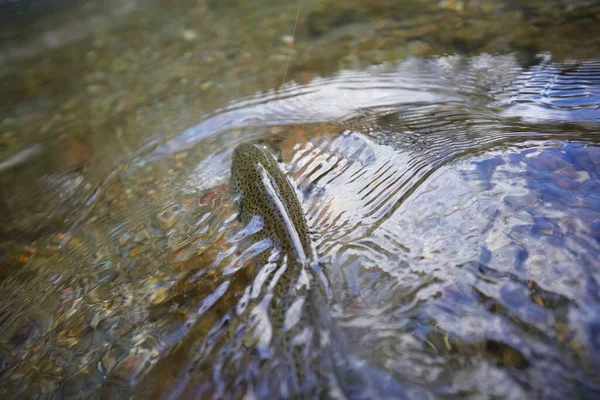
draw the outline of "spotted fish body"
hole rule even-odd
[[[247,223],[256,216],[262,217],[263,228],[259,236],[269,238],[282,252],[295,261],[306,262],[311,255],[310,239],[306,222],[293,185],[279,166],[275,158],[264,147],[253,144],[241,144],[234,150],[232,169],[232,189],[240,214],[241,221]]]
[[[324,277],[320,270],[312,249],[308,227],[295,188],[272,154],[262,146],[254,144],[242,144],[234,151],[232,169],[232,192],[239,211],[240,220],[246,224],[256,218],[262,222],[262,228],[253,235],[253,240],[269,240],[274,250],[279,252],[276,271],[270,274],[272,291],[268,311],[273,333],[271,347],[290,366],[291,394],[305,398],[324,398],[335,397],[336,390],[328,344],[329,338],[329,321]],[[254,261],[258,264],[266,262],[266,257],[259,257]]]

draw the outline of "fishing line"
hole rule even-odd
[[[284,74],[282,84],[282,87],[285,82],[287,73],[287,72],[295,40],[295,35],[297,24],[299,17],[302,1],[303,0],[299,0],[293,29],[292,36],[292,42],[288,52],[288,56],[286,61],[286,65],[284,70]]]

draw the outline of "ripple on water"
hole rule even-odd
[[[319,249],[336,267],[331,272],[334,285],[348,297],[343,303],[353,305],[342,312],[344,323],[358,339],[357,348],[377,365],[393,365],[399,375],[437,386],[444,382],[457,391],[481,390],[476,380],[463,369],[452,372],[453,359],[458,356],[480,373],[485,363],[491,378],[497,374],[514,383],[503,395],[520,392],[518,387],[529,387],[540,396],[572,393],[585,376],[598,368],[598,344],[594,337],[598,322],[595,309],[598,301],[597,274],[600,249],[597,227],[600,211],[596,199],[600,186],[590,159],[599,150],[596,146],[564,141],[547,142],[527,141],[458,160],[445,168],[440,168],[414,190],[406,186],[398,192],[412,190],[410,196],[390,214],[369,224],[369,208],[357,207],[364,198],[346,199],[359,191],[356,187],[347,188],[356,172],[346,169],[334,180],[308,195],[319,199],[311,202],[314,228],[326,231],[320,238]],[[406,336],[426,337],[441,331],[462,344],[455,353],[435,361],[439,374],[432,372],[429,358],[423,353],[429,341],[407,344]],[[399,171],[408,168],[400,154],[392,159],[384,156],[389,147],[373,150],[382,161],[359,167],[368,180],[357,186],[365,189],[380,182],[385,163],[396,163],[389,170]],[[394,352],[380,350],[382,335],[388,343],[395,340]],[[380,192],[379,197],[398,190],[393,184]],[[445,354],[444,341],[435,346],[434,353]],[[407,351],[416,361],[406,365]],[[569,187],[568,193],[554,181]],[[389,180],[401,187],[402,180]],[[329,218],[319,218],[328,209]],[[515,371],[523,365],[528,365],[525,371]],[[499,343],[503,351],[494,355]],[[494,365],[509,368],[500,372]],[[341,199],[338,193],[350,193]],[[317,155],[314,162],[323,162]],[[423,369],[413,368],[415,362]],[[513,359],[503,359],[512,353]]]
[[[269,146],[297,186],[319,257],[334,293],[331,333],[318,339],[332,344],[344,338],[348,345],[328,348],[345,380],[362,383],[349,391],[368,397],[405,394],[411,396],[581,397],[598,395],[600,304],[600,148],[598,144],[600,74],[597,61],[555,63],[544,54],[534,66],[524,67],[511,56],[481,56],[470,58],[450,56],[427,60],[414,59],[318,79],[306,85],[290,84],[277,93],[261,93],[205,117],[198,125],[140,153],[140,158],[97,196],[87,224],[60,241],[49,256],[43,248],[20,270],[2,282],[5,295],[0,302],[0,329],[7,340],[0,342],[0,393],[15,397],[75,395],[100,388],[107,397],[149,396],[162,397],[268,395],[284,390],[290,373],[269,346],[279,335],[268,315],[269,287],[276,275],[286,273],[282,256],[270,241],[253,241],[251,236],[264,226],[256,219],[244,227],[237,220],[228,185],[231,152],[238,143],[260,141]],[[287,300],[285,327],[297,324],[307,297]],[[295,337],[296,343],[309,344],[313,333],[307,329]]]

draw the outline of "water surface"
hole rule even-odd
[[[74,104],[62,103],[60,119],[43,119],[57,105],[42,95],[5,106],[3,157],[0,162],[3,219],[0,273],[3,296],[0,305],[0,393],[7,398],[87,398],[252,396],[271,399],[279,394],[258,384],[253,354],[228,336],[246,292],[265,290],[250,237],[256,226],[240,224],[229,187],[232,150],[240,143],[262,143],[280,162],[297,188],[319,261],[327,273],[333,301],[325,309],[347,343],[343,358],[347,374],[359,373],[364,383],[354,397],[426,397],[591,398],[599,395],[600,341],[599,289],[600,251],[600,61],[574,46],[571,59],[549,45],[532,54],[505,51],[493,56],[481,50],[467,56],[456,42],[448,51],[418,56],[395,54],[389,63],[357,58],[336,64],[313,66],[310,75],[296,58],[291,62],[291,81],[283,85],[251,76],[227,85],[214,80],[200,92],[194,90],[211,79],[161,90],[138,70],[127,71],[127,56],[117,60],[116,70],[134,77],[134,96],[118,90],[107,76],[87,77],[91,103],[80,103],[78,88],[58,90],[56,99],[76,92]],[[348,24],[358,31],[368,20],[325,27],[315,13],[303,29],[314,38],[342,35]],[[173,70],[193,64],[197,53],[190,47],[190,54],[173,62]],[[587,10],[580,19],[568,19],[556,29],[596,17]],[[234,366],[244,380],[226,381],[226,371]],[[439,13],[465,13],[445,1]],[[533,7],[530,18],[544,19],[545,13]],[[207,7],[212,16],[229,11]],[[205,101],[216,87],[221,95]],[[156,48],[168,49],[168,39]]]

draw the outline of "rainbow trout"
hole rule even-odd
[[[333,370],[335,357],[333,348],[340,343],[331,343],[339,339],[332,331],[332,326],[328,310],[329,300],[327,279],[317,260],[312,246],[308,228],[295,188],[272,154],[265,147],[255,144],[241,144],[234,150],[231,182],[234,199],[239,211],[239,219],[247,225],[253,220],[263,227],[252,235],[252,241],[268,241],[272,250],[270,260],[268,251],[254,260],[258,264],[274,266],[266,284],[270,289],[265,297],[268,304],[266,313],[271,334],[267,344],[279,366],[275,372],[279,378],[268,391],[276,391],[275,395],[309,398],[344,398]]]

